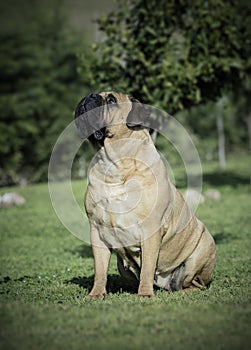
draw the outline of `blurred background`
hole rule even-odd
[[[47,181],[48,164],[53,145],[64,128],[73,120],[75,106],[82,97],[91,91],[115,90],[131,94],[142,102],[162,109],[176,117],[191,134],[203,162],[217,162],[220,170],[224,171],[229,157],[238,157],[249,154],[251,147],[251,5],[249,1],[186,0],[101,0],[42,0],[9,0],[0,2],[1,29],[0,36],[1,47],[0,63],[0,186],[19,185]],[[92,151],[85,142],[77,155],[73,174],[75,178],[85,176]],[[156,141],[159,149],[173,165],[178,164],[179,158],[173,149],[167,147],[165,141],[159,136]],[[64,144],[65,150],[70,145]]]

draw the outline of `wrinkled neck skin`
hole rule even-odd
[[[100,181],[105,185],[116,185],[125,183],[133,175],[134,177],[138,175],[145,178],[152,173],[152,167],[156,165],[157,162],[161,162],[160,157],[154,145],[147,129],[136,130],[130,129],[124,124],[109,127],[107,134],[109,136],[104,140],[104,145],[96,154],[90,167],[89,176],[90,183],[93,181]]]

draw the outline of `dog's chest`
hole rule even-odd
[[[92,224],[95,225],[102,239],[108,243],[111,247],[129,246],[137,244],[159,230],[162,224],[163,216],[166,207],[167,189],[167,181],[165,175],[164,167],[157,154],[152,154],[148,163],[142,161],[136,158],[125,158],[116,162],[112,162],[103,156],[98,158],[89,171],[89,183],[86,195],[86,199],[85,203],[88,216]]]
[[[138,186],[138,181],[134,178],[125,183],[111,184],[104,184],[100,187],[89,185],[86,196],[86,208],[88,216],[92,222],[97,228],[102,239],[104,239],[109,245],[114,247],[131,245],[137,243],[141,240],[142,233],[141,224],[147,216],[150,210],[147,199],[147,193],[142,193],[142,189]]]

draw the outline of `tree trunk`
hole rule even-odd
[[[247,124],[248,134],[249,144],[249,148],[251,151],[251,113],[248,114],[250,115],[248,115],[246,120]]]
[[[221,98],[217,104],[217,121],[218,141],[218,152],[219,166],[221,170],[225,170],[226,163],[225,148],[225,138],[224,129],[223,110],[224,98]]]

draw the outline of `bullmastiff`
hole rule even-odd
[[[125,94],[114,92],[103,92],[98,94],[92,93],[82,99],[79,103],[75,112],[76,124],[83,137],[87,137],[97,151],[88,171],[88,185],[85,197],[85,206],[90,225],[91,241],[94,258],[95,275],[93,287],[87,298],[101,298],[105,297],[109,262],[112,250],[116,250],[119,273],[133,285],[138,287],[138,296],[150,297],[154,295],[154,285],[171,292],[191,288],[205,289],[212,279],[212,275],[216,260],[216,249],[214,241],[204,224],[196,217],[169,179],[167,169],[155,147],[150,134],[150,128],[146,127],[147,111],[140,102]]]

